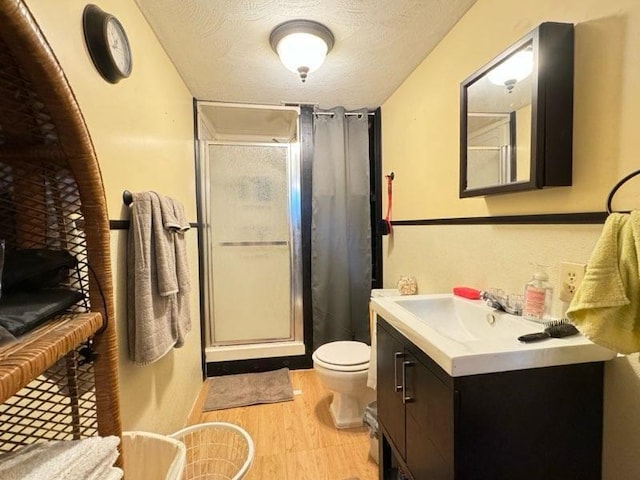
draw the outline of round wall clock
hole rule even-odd
[[[85,41],[92,60],[96,68],[103,78],[109,82],[114,84],[129,76],[132,70],[132,58],[130,46],[124,29],[116,17],[102,10],[97,5],[89,4],[85,8],[83,14],[83,25]]]

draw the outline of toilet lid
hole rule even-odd
[[[368,363],[370,359],[370,347],[364,343],[352,341],[336,341],[320,346],[315,353],[318,359],[328,364],[339,366],[355,366]]]

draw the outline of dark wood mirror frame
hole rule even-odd
[[[460,173],[459,194],[460,198],[538,189],[553,186],[570,186],[572,182],[573,83],[574,73],[574,25],[565,23],[545,22],[470,76],[461,83],[460,98]],[[479,188],[467,189],[467,162],[468,88],[477,81],[516,52],[524,47],[529,42],[533,47],[533,56],[531,122],[531,158],[529,181],[523,181]]]

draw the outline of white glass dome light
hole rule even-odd
[[[532,73],[533,67],[533,52],[531,48],[527,48],[518,52],[491,70],[488,74],[489,81],[496,85],[505,86],[510,94],[516,83],[526,78]]]
[[[270,43],[273,49],[279,56],[284,66],[289,70],[300,75],[300,79],[304,83],[309,73],[315,71],[322,65],[327,54],[334,45],[334,37],[330,30],[322,24],[308,20],[292,20],[279,25],[272,32],[270,36]]]

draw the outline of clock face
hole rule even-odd
[[[125,77],[131,73],[132,62],[130,49],[127,37],[121,24],[116,18],[110,17],[106,26],[106,33],[109,49],[115,65]]]
[[[130,46],[124,28],[117,18],[92,4],[88,4],[83,11],[83,27],[86,45],[92,61],[97,70],[104,79],[111,83],[116,83],[130,75],[132,70],[132,58]]]

